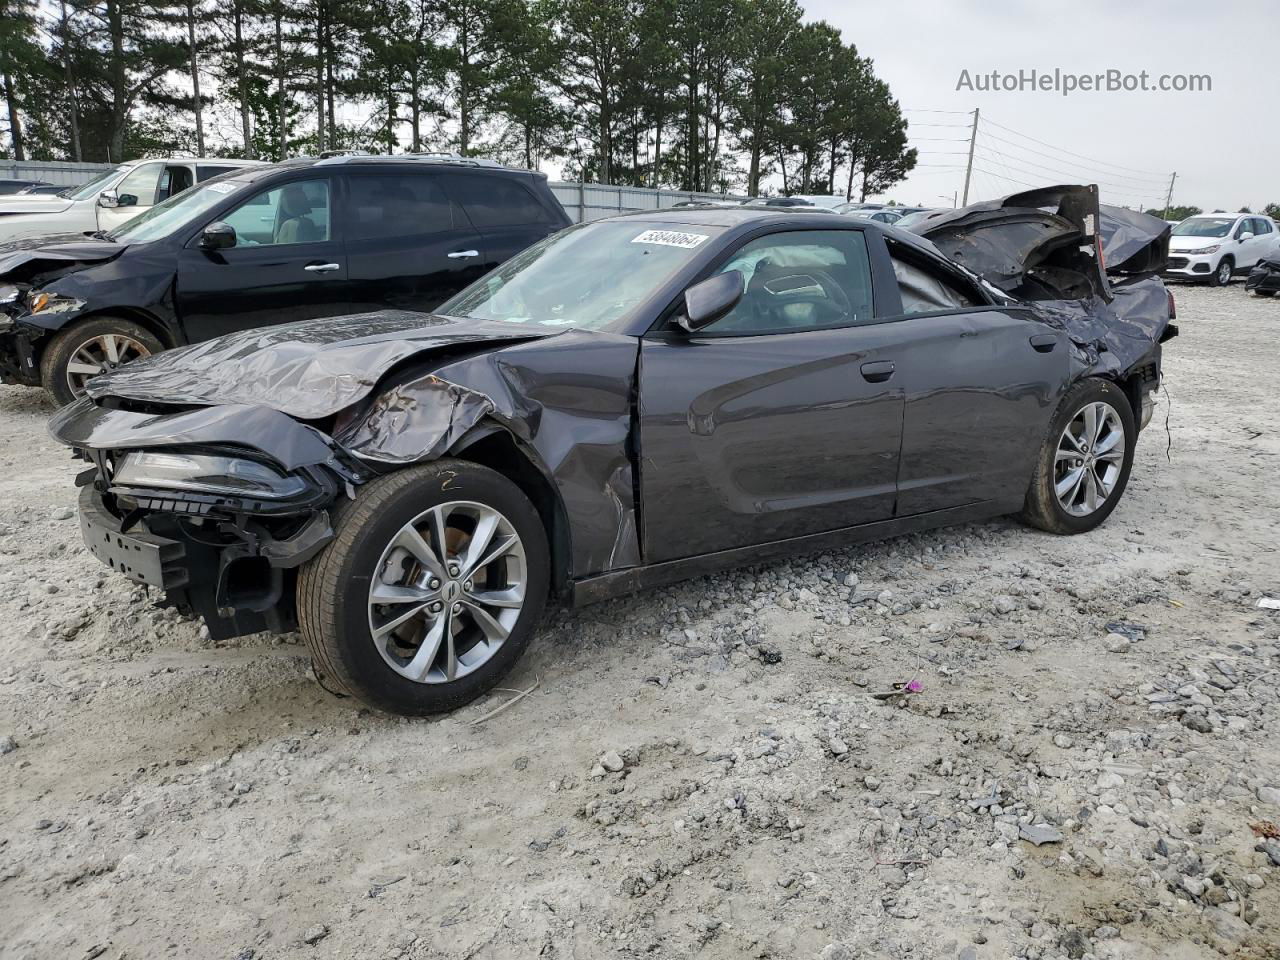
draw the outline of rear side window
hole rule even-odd
[[[463,207],[476,229],[546,223],[550,221],[550,216],[530,190],[523,184],[509,177],[478,174],[451,173],[443,175],[450,193]]]
[[[213,165],[202,165],[196,167],[197,182],[202,182],[211,178],[238,168],[233,166]]]
[[[941,272],[901,258],[893,252],[892,263],[902,303],[903,313],[907,315],[979,306],[982,302],[970,291],[965,290],[963,286]]]
[[[453,205],[435,177],[409,174],[355,175],[348,179],[349,210],[348,215],[350,239],[359,240],[423,235],[454,229]]]

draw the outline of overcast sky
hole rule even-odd
[[[900,202],[940,205],[963,185],[963,154],[968,128],[925,124],[966,124],[972,117],[921,110],[973,111],[1003,127],[980,125],[971,202],[1022,190],[1020,183],[1100,182],[1104,203],[1162,205],[1170,173],[1177,171],[1173,202],[1228,210],[1280,201],[1280,70],[1273,53],[1280,34],[1280,2],[1270,0],[1163,1],[980,2],[976,0],[801,0],[810,19],[825,19],[870,58],[907,113],[922,166],[890,194]],[[1033,69],[1090,74],[1113,68],[1131,74],[1209,74],[1212,92],[1076,92],[1066,97],[1054,92],[978,92],[956,89],[960,75]]]

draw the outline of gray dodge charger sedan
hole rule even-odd
[[[1158,277],[1168,250],[1164,221],[1099,205],[1096,187],[1051,187],[924,218],[909,232],[864,220],[768,208],[658,210],[571,227],[526,250],[428,315],[388,311],[246,331],[129,364],[89,381],[87,395],[51,420],[51,433],[87,460],[80,503],[84,538],[95,556],[124,575],[163,591],[167,603],[204,617],[213,636],[300,629],[323,681],[380,709],[414,715],[456,708],[491,688],[526,649],[548,599],[584,603],[732,565],[1012,512],[1054,534],[1085,533],[1104,521],[1123,496],[1139,434],[1160,383],[1161,344],[1174,335],[1172,300]]]

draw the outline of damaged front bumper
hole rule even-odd
[[[203,618],[215,640],[261,631],[286,632],[296,628],[294,593],[295,571],[333,539],[328,509],[364,478],[320,432],[264,408],[208,408],[161,415],[104,408],[82,400],[54,416],[50,432],[94,465],[79,476],[81,529],[86,546],[102,563],[140,584],[163,591],[166,604]],[[140,450],[175,451],[265,463],[294,481],[289,497],[272,499],[211,490],[186,490],[130,485],[122,468],[128,455]],[[256,438],[253,450],[236,444],[243,435]]]

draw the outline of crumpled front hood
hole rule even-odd
[[[96,400],[107,396],[170,405],[203,405],[238,404],[264,406],[307,421],[337,413],[367,396],[387,371],[403,360],[446,348],[509,344],[552,336],[562,332],[507,323],[389,310],[350,316],[318,319],[241,332],[140,360],[89,381],[86,392]]]
[[[0,243],[0,278],[20,281],[28,279],[38,273],[51,269],[59,269],[71,264],[89,265],[108,261],[117,257],[126,249],[128,245],[106,240],[93,239],[82,233],[63,233],[65,234],[33,236]]]

